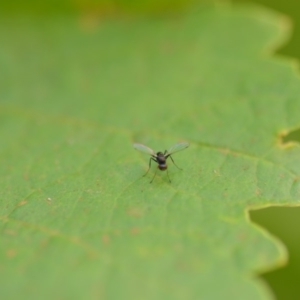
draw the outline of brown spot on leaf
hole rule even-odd
[[[256,196],[261,196],[262,192],[263,191],[259,188],[257,189],[256,190]]]
[[[104,235],[102,238],[102,240],[105,245],[109,245],[111,243],[111,239],[109,235]]]
[[[132,228],[130,232],[131,234],[135,236],[139,234],[141,233],[139,232],[141,232],[139,228],[135,227],[136,228]]]
[[[28,181],[29,179],[29,174],[28,173],[24,173],[23,176],[24,180]]]
[[[143,209],[136,207],[132,208],[130,208],[127,212],[128,215],[135,218],[139,218],[143,217],[144,213]]]
[[[29,202],[25,200],[23,201],[22,201],[17,205],[18,207],[26,205],[26,204]]]
[[[10,229],[7,229],[3,232],[6,234],[12,236],[16,236],[17,234],[18,233],[14,230]]]
[[[14,249],[9,249],[6,253],[7,257],[11,259],[15,257],[17,255],[17,251]]]

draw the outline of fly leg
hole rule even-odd
[[[151,181],[149,182],[152,183],[156,175],[157,172],[157,168],[155,172],[155,173]]]
[[[147,171],[143,176],[143,177],[147,175],[147,174],[151,168],[151,160],[155,161],[156,162],[157,162],[155,158],[151,157],[149,160],[149,167]]]
[[[171,183],[170,176],[169,178],[168,168],[167,171],[167,175],[170,183]]]
[[[183,170],[177,166],[173,159],[171,155],[168,156],[171,158],[171,159],[173,163],[178,169]]]

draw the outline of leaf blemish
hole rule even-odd
[[[6,253],[6,256],[11,259],[12,258],[16,257],[17,254],[17,250],[13,249],[9,249]]]
[[[102,241],[105,245],[109,245],[111,241],[110,236],[109,235],[105,235],[102,237]]]
[[[140,234],[140,229],[136,227],[132,228],[130,232],[131,234],[131,235],[135,236],[139,234]]]
[[[143,217],[144,213],[144,212],[141,208],[135,207],[136,208],[132,207],[134,208],[130,208],[127,212],[128,215],[135,218],[139,218]]]

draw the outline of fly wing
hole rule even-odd
[[[170,154],[170,155],[182,150],[186,149],[189,145],[189,143],[185,142],[181,142],[183,143],[179,143],[173,146],[169,149],[167,153]]]
[[[135,143],[134,145],[133,143],[133,146],[135,149],[147,154],[154,156],[156,156],[156,153],[150,148],[142,144]]]

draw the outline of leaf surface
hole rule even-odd
[[[6,297],[81,299],[271,299],[272,295],[266,286],[254,276],[256,272],[283,264],[286,259],[285,248],[268,234],[254,227],[248,220],[247,208],[299,203],[299,146],[282,147],[280,137],[286,130],[298,128],[300,124],[299,80],[290,62],[270,56],[270,51],[288,37],[287,20],[273,13],[256,8],[242,7],[201,7],[176,17],[102,20],[92,16],[55,18],[2,17],[0,23],[0,64],[4,74],[0,89],[1,105],[0,109],[1,213],[0,271],[2,275],[1,289]],[[177,165],[185,170],[180,171],[169,162],[170,185],[165,172],[159,172],[150,185],[156,166],[144,177],[150,157],[134,150],[132,143],[142,143],[157,151],[162,151],[181,141],[189,142],[191,147],[173,156]]]

